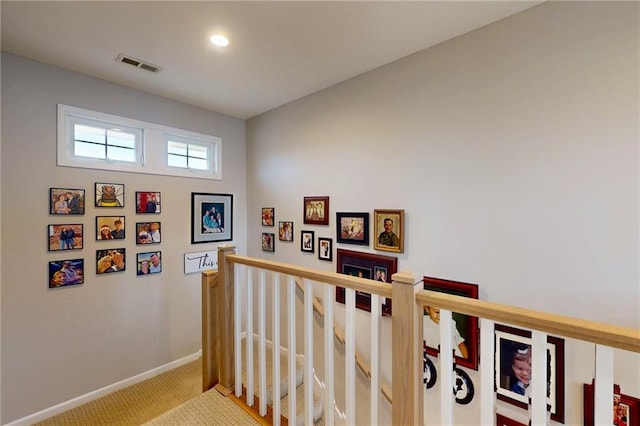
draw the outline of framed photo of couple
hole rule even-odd
[[[497,398],[527,410],[529,402],[528,388],[531,378],[531,356],[532,346],[531,332],[499,324],[495,324],[495,379]],[[564,339],[547,335],[547,409],[550,413],[551,419],[564,424]]]
[[[53,215],[85,215],[85,189],[54,188],[50,188],[49,195],[49,212]]]
[[[48,251],[73,250],[79,250],[83,248],[83,224],[50,224],[48,227]]]
[[[192,227],[191,236],[191,244],[224,241],[231,241],[233,236],[233,194],[191,193],[191,223]]]

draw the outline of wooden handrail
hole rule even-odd
[[[371,378],[371,369],[370,364],[366,362],[360,353],[356,349],[355,356],[356,364],[362,372],[367,378]],[[321,318],[324,319],[324,310],[322,302],[317,296],[313,296],[313,308],[316,313],[318,313]],[[392,395],[390,387],[386,383],[382,382],[380,386],[381,392],[387,401],[392,405]],[[335,336],[339,343],[344,346],[345,344],[345,332],[339,327],[334,325],[333,330]],[[304,289],[300,279],[296,277],[295,281],[298,288],[304,293]]]
[[[630,351],[640,353],[640,330],[606,324],[555,314],[521,308],[426,290],[421,290],[416,293],[416,300],[425,305],[433,306],[463,314],[470,315],[541,331],[551,334],[568,337]]]

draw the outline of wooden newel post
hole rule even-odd
[[[234,266],[228,261],[227,256],[236,252],[234,246],[220,246],[218,249],[218,277],[217,284],[214,289],[215,305],[215,322],[216,332],[218,339],[217,348],[219,363],[219,379],[216,389],[226,395],[232,392],[235,386],[234,341]]]
[[[422,342],[422,309],[416,302],[415,293],[422,288],[422,281],[417,279],[411,272],[400,272],[392,275],[392,295],[393,305],[392,328],[392,392],[393,396],[392,415],[392,424],[397,425],[423,425],[423,386],[422,377],[423,373],[422,358],[423,347]]]

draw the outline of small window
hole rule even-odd
[[[212,154],[213,150],[212,144],[201,141],[190,141],[185,138],[181,138],[170,135],[167,141],[167,150],[168,154],[167,161],[168,166],[199,171],[209,171],[212,167]]]
[[[84,157],[104,160],[121,161],[132,163],[137,162],[137,151],[136,153],[137,141],[140,136],[140,132],[134,132],[117,129],[110,129],[107,123],[100,127],[83,124],[75,123],[73,133],[73,155],[77,157]]]

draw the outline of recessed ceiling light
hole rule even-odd
[[[212,35],[210,38],[211,43],[217,46],[224,47],[228,46],[229,44],[229,39],[222,35]]]

